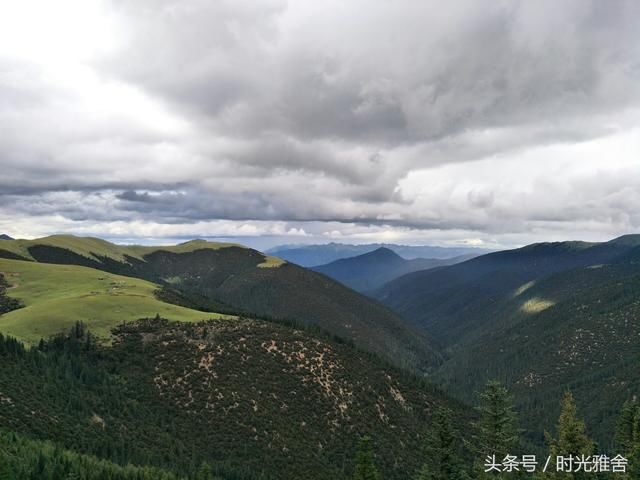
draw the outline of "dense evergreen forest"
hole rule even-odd
[[[7,295],[7,290],[10,286],[3,274],[0,271],[0,315],[17,309],[22,307],[22,303],[17,299],[11,297]]]
[[[332,460],[344,462],[342,475],[326,464],[312,468],[316,462],[285,441],[269,455],[254,444],[247,452],[249,438],[236,420],[227,431],[212,428],[203,412],[188,407],[199,402],[195,389],[202,377],[190,384],[190,389],[164,390],[158,398],[142,375],[156,354],[163,359],[176,352],[168,348],[150,355],[143,354],[146,345],[173,344],[183,352],[186,348],[178,339],[185,335],[194,343],[209,335],[225,335],[211,324],[178,328],[158,319],[121,327],[115,347],[102,348],[80,322],[69,333],[58,335],[29,350],[14,339],[0,336],[0,359],[4,368],[0,373],[0,425],[6,430],[0,433],[0,478],[23,479],[58,478],[144,480],[148,478],[198,480],[212,479],[323,478],[442,480],[528,475],[532,478],[593,478],[583,472],[568,474],[540,471],[547,456],[580,456],[609,455],[609,470],[595,478],[637,478],[640,458],[640,405],[629,400],[619,414],[613,449],[604,451],[591,439],[571,393],[567,391],[561,400],[560,414],[555,429],[547,434],[546,447],[533,464],[526,456],[532,453],[523,438],[512,395],[498,381],[489,382],[479,397],[475,414],[462,421],[455,404],[440,404],[429,417],[422,417],[424,433],[412,448],[412,455],[394,457],[403,464],[390,468],[388,453],[400,440],[384,430],[354,428],[343,440]],[[191,359],[184,355],[176,357],[156,379],[161,388],[172,383],[172,370]],[[618,453],[629,461],[624,475],[611,473],[611,463]],[[266,411],[269,422],[288,419],[295,431],[293,411],[286,418]],[[182,403],[183,409],[167,409],[162,397]],[[327,448],[338,438],[327,433]],[[314,413],[307,411],[304,418],[313,423]],[[25,438],[55,439],[56,444]],[[289,445],[297,454],[293,456],[283,451]],[[195,415],[190,422],[180,425],[184,418]],[[127,378],[119,368],[134,372]],[[493,471],[485,472],[492,464],[487,457],[493,457]],[[510,463],[517,473],[505,471]],[[239,397],[226,407],[233,409]],[[197,441],[206,434],[205,443]]]
[[[57,335],[30,349],[11,338],[0,338],[0,427],[41,440],[51,440],[65,448],[121,464],[150,465],[184,475],[193,475],[204,461],[211,466],[213,473],[227,479],[350,478],[358,437],[367,435],[377,440],[377,463],[387,479],[401,479],[421,462],[418,453],[437,405],[452,409],[454,421],[459,427],[471,418],[466,408],[418,378],[346,342],[315,337],[287,326],[253,320],[222,320],[191,324],[152,319],[120,326],[114,333],[113,345],[103,347],[79,322],[69,333]]]
[[[489,254],[454,266],[411,274],[388,285],[384,293],[390,306],[404,314],[407,319],[419,322],[442,346],[446,360],[434,370],[431,379],[449,393],[470,404],[487,379],[498,379],[513,391],[527,440],[536,445],[544,444],[544,431],[551,429],[559,411],[558,400],[567,388],[572,391],[597,442],[605,448],[613,447],[611,435],[622,404],[640,391],[640,371],[637,367],[640,360],[640,277],[638,266],[640,259],[640,236],[632,235],[601,243],[567,242],[535,244],[519,249]]]
[[[152,252],[125,264],[107,255],[90,258],[59,248],[31,246],[27,251],[41,261],[88,262],[103,269],[129,268],[158,281],[157,299],[203,311],[229,311],[240,316],[193,323],[170,322],[158,317],[120,324],[109,336],[94,337],[80,321],[72,329],[27,346],[12,337],[0,336],[0,478],[138,478],[254,480],[349,480],[412,480],[508,478],[640,478],[640,410],[635,396],[640,388],[635,375],[639,279],[636,268],[640,250],[615,242],[617,264],[578,266],[530,282],[526,276],[558,265],[557,258],[583,258],[590,245],[556,245],[537,247],[506,255],[507,261],[517,260],[512,273],[496,275],[503,297],[475,317],[494,322],[491,333],[464,329],[465,342],[447,347],[443,355],[427,341],[431,376],[425,377],[396,342],[410,331],[400,329],[385,349],[386,356],[368,352],[366,337],[381,342],[396,320],[381,307],[303,273],[296,267],[261,268],[255,264],[267,257],[237,247],[181,252]],[[0,273],[0,314],[26,314],[37,297],[11,298],[12,287]],[[301,289],[313,293],[293,305],[265,308],[284,290],[293,299]],[[368,319],[344,339],[335,328],[336,322],[349,329],[351,314]],[[466,292],[482,303],[485,276]],[[337,304],[322,300],[322,290],[340,294]],[[463,398],[463,404],[432,385],[434,381]],[[9,277],[19,291],[27,276],[14,273]],[[347,317],[334,313],[356,298]],[[301,317],[314,310],[315,320],[308,322]],[[105,272],[90,270],[99,278]],[[232,305],[220,301],[235,298]]]
[[[135,480],[221,480],[213,475],[211,467],[204,463],[193,474],[186,476],[178,475],[161,469],[150,467],[141,467],[129,465],[121,466],[94,456],[82,455],[59,447],[50,442],[38,441],[33,441],[12,432],[0,432],[0,479],[5,480]]]

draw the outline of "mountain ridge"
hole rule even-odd
[[[474,247],[459,247],[415,246],[379,243],[354,245],[350,244],[344,244],[332,242],[327,244],[309,245],[283,245],[268,249],[267,253],[279,256],[285,260],[307,267],[313,267],[327,264],[337,260],[361,255],[375,250],[382,247],[390,249],[405,259],[427,258],[442,259],[468,254],[480,255],[492,251]]]
[[[254,319],[214,320],[197,323],[168,322],[157,317],[123,324],[115,329],[113,344],[106,346],[90,341],[90,334],[79,324],[66,335],[58,335],[29,351],[0,335],[0,357],[5,368],[0,369],[0,427],[43,440],[54,437],[62,446],[83,454],[94,454],[123,465],[143,464],[184,473],[207,461],[222,477],[237,480],[351,479],[357,439],[364,434],[376,438],[378,467],[390,480],[404,480],[421,462],[420,450],[438,407],[447,407],[454,413],[456,424],[468,423],[471,410],[421,379],[343,341],[274,323]]]
[[[559,414],[556,399],[568,387],[585,407],[585,417],[593,427],[596,440],[604,442],[615,423],[615,413],[625,399],[631,399],[640,390],[640,375],[634,366],[640,358],[640,332],[636,321],[640,314],[640,235],[620,237],[606,242],[552,242],[532,244],[518,249],[484,255],[456,265],[408,274],[389,283],[376,292],[377,297],[435,339],[443,348],[445,361],[433,370],[431,378],[448,392],[468,402],[487,380],[497,378],[513,390],[532,444],[542,445],[544,441],[543,430],[554,427],[549,419]]]
[[[328,276],[359,292],[366,293],[374,290],[394,279],[408,273],[421,270],[426,270],[461,262],[470,258],[471,254],[445,259],[426,259],[418,258],[409,260],[405,259],[387,247],[381,247],[373,251],[357,256],[337,260],[328,264],[310,268],[310,269]]]
[[[316,325],[354,342],[363,348],[388,356],[398,362],[422,370],[442,361],[438,349],[423,333],[416,331],[385,306],[346,287],[322,275],[243,246],[215,243],[196,240],[175,246],[145,247],[116,245],[100,239],[69,236],[55,236],[37,240],[14,240],[0,243],[0,257],[45,263],[77,265],[144,280],[160,285],[163,299],[192,309],[239,315],[246,315],[295,321],[309,325]]]

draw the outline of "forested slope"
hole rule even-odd
[[[488,379],[498,378],[513,390],[523,417],[523,425],[534,443],[543,444],[543,430],[550,429],[558,411],[557,399],[565,389],[571,389],[584,408],[585,416],[599,442],[610,442],[616,415],[624,401],[638,394],[640,387],[640,370],[636,368],[640,361],[640,249],[637,236],[628,236],[605,243],[593,244],[574,242],[534,245],[516,250],[492,254],[450,267],[406,276],[380,290],[380,297],[437,338],[445,347],[446,361],[433,372],[433,378],[449,392],[469,401]]]
[[[435,408],[449,406],[455,413],[456,422],[464,423],[468,410],[421,381],[352,346],[268,322],[249,320],[217,320],[196,324],[171,323],[158,319],[126,324],[116,330],[113,346],[102,347],[95,343],[80,324],[68,335],[58,336],[28,352],[15,340],[0,338],[0,428],[52,441],[77,452],[93,454],[116,463],[150,465],[178,472],[193,472],[205,460],[221,477],[241,479],[347,479],[351,474],[357,439],[364,434],[376,438],[377,462],[387,479],[402,479],[421,462],[421,448]]]
[[[354,341],[362,347],[387,356],[400,365],[422,370],[440,362],[440,354],[425,335],[411,328],[397,315],[382,305],[322,275],[244,247],[200,241],[193,241],[171,247],[143,247],[115,245],[99,239],[65,236],[57,236],[33,241],[13,240],[0,243],[0,257],[29,259],[44,263],[80,265],[116,274],[139,278],[163,285],[176,293],[166,292],[162,298],[173,301],[180,297],[185,306],[225,313],[241,313],[296,321],[305,324],[315,325]]]

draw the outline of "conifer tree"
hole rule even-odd
[[[623,404],[616,428],[616,443],[621,450],[626,452],[630,450],[633,442],[634,432],[634,423],[637,407],[636,403],[632,401],[627,401]]]
[[[200,466],[197,472],[196,476],[196,480],[214,480],[214,477],[212,468],[205,462],[203,462]]]
[[[370,437],[366,436],[359,439],[356,457],[355,472],[354,470],[353,480],[382,480],[382,477],[375,464],[375,459]]]
[[[577,409],[574,398],[570,391],[566,391],[561,404],[561,412],[558,425],[558,440],[557,445],[559,454],[572,455],[584,454],[587,455],[592,454],[594,447],[593,441],[587,436],[585,423],[577,415]]]
[[[519,431],[517,425],[517,417],[512,398],[507,389],[495,380],[487,382],[484,392],[480,395],[481,403],[477,409],[480,416],[479,420],[475,425],[477,429],[477,433],[474,438],[473,450],[484,459],[488,455],[493,455],[501,459],[508,454],[512,454],[519,441]]]
[[[623,405],[617,426],[616,435],[617,446],[619,450],[616,452],[623,455],[629,462],[625,479],[635,479],[640,478],[640,405],[634,401],[628,401]]]
[[[495,462],[500,462],[508,455],[514,455],[519,441],[519,431],[517,425],[517,417],[511,396],[506,388],[497,380],[487,381],[484,391],[480,395],[480,404],[476,409],[479,415],[479,419],[474,425],[476,431],[469,446],[475,456],[473,471],[477,479],[494,478],[514,478],[514,472],[500,473],[495,471],[485,472],[485,466],[487,458],[495,458]]]
[[[587,473],[583,471],[575,472],[556,472],[557,457],[583,456],[588,457],[594,453],[594,442],[587,436],[585,422],[578,417],[576,404],[571,391],[566,391],[561,402],[561,411],[557,427],[558,438],[554,439],[548,432],[544,432],[549,446],[549,453],[553,467],[552,472],[544,477],[563,479],[572,479],[576,480],[593,478],[593,473]]]
[[[457,433],[452,424],[452,412],[446,408],[440,408],[435,413],[431,428],[428,435],[425,450],[425,460],[415,476],[415,480],[453,480],[462,478],[461,463],[458,453],[459,449]]]

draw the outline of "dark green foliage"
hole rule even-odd
[[[588,438],[584,421],[578,418],[577,413],[577,407],[574,399],[570,391],[566,391],[561,403],[561,411],[557,427],[558,437],[553,443],[559,455],[588,455],[592,453],[594,449],[593,441]]]
[[[557,438],[553,438],[550,434],[546,434],[548,445],[549,443],[549,454],[554,461],[559,455],[563,457],[584,455],[586,457],[599,452],[595,452],[595,446],[592,440],[587,436],[585,423],[578,416],[576,403],[570,391],[566,391],[561,402],[561,410],[557,428]],[[580,479],[585,480],[593,476],[593,473],[579,472],[561,472],[554,473],[552,478],[563,478],[579,480]]]
[[[366,436],[359,439],[357,450],[354,469],[353,480],[382,480],[382,477],[375,463],[375,455],[370,437]]]
[[[0,431],[0,480],[76,480],[191,480],[216,480],[213,476],[178,477],[172,473],[151,467],[121,466],[92,456],[82,455],[66,450],[61,449],[49,442],[33,441],[12,433]]]
[[[517,418],[512,399],[507,389],[497,381],[493,380],[486,383],[485,389],[480,395],[480,404],[478,408],[479,419],[476,425],[477,433],[473,445],[475,452],[483,459],[488,455],[496,454],[496,458],[503,458],[508,454],[513,454],[518,446],[518,436]]]
[[[265,261],[264,255],[252,249],[236,247],[197,250],[187,253],[173,253],[159,250],[144,256],[144,261],[129,256],[124,263],[107,257],[96,256],[99,260],[92,259],[62,248],[45,245],[33,245],[27,250],[39,262],[82,265],[118,274],[136,277],[166,285],[170,290],[161,290],[160,298],[179,304],[227,313],[241,313],[292,320],[311,325],[316,325],[355,342],[363,348],[385,355],[398,365],[422,371],[440,362],[441,357],[438,351],[423,333],[413,330],[394,313],[382,305],[322,275],[292,264],[285,264],[275,268],[261,268],[257,266]]]
[[[465,422],[461,407],[422,381],[346,343],[318,339],[304,332],[273,323],[250,320],[214,321],[198,324],[169,323],[158,319],[124,325],[116,330],[112,347],[100,347],[79,323],[67,335],[59,335],[28,352],[12,339],[0,340],[0,427],[51,440],[77,452],[96,455],[121,465],[129,463],[150,465],[187,475],[206,474],[208,463],[215,474],[230,479],[345,479],[353,472],[354,436],[369,435],[379,438],[377,464],[387,479],[404,479],[417,468],[434,405],[448,405],[453,409],[456,422]]]
[[[408,276],[388,286],[386,301],[424,326],[426,330],[446,345],[446,361],[433,372],[432,378],[448,392],[468,402],[488,379],[496,378],[508,386],[514,395],[529,452],[539,454],[544,443],[543,431],[552,429],[559,414],[559,399],[567,388],[571,389],[597,442],[605,448],[610,448],[616,417],[624,399],[640,390],[640,370],[636,367],[640,361],[640,324],[636,321],[640,316],[640,247],[628,239],[598,244],[574,243],[540,244],[512,251],[495,253],[454,266]],[[528,310],[526,305],[542,304],[545,308]]]
[[[625,402],[619,417],[616,434],[617,449],[616,451],[620,453],[629,460],[629,466],[625,480],[635,479],[640,478],[640,406],[636,400]]]
[[[23,304],[19,300],[9,297],[7,293],[7,290],[10,286],[3,275],[0,271],[0,315],[23,307]]]
[[[452,420],[452,412],[446,408],[439,408],[436,412],[430,430],[428,434],[424,452],[424,461],[416,475],[414,480],[453,480],[465,478],[465,474],[462,467],[462,461],[460,455],[460,434],[455,430]]]

